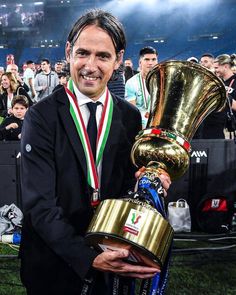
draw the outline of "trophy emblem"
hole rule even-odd
[[[170,175],[171,181],[179,178],[188,170],[191,149],[190,142],[195,132],[205,117],[213,111],[219,111],[224,108],[226,100],[226,92],[223,82],[210,71],[197,64],[185,61],[168,61],[157,65],[147,74],[146,83],[151,99],[150,113],[146,128],[139,132],[131,152],[131,159],[137,168],[145,167],[145,172],[138,181],[137,191],[129,197],[122,199],[108,199],[101,202],[96,211],[87,231],[86,238],[88,244],[100,250],[122,248],[130,250],[130,259],[135,263],[151,266],[163,266],[173,239],[173,230],[166,218],[165,213],[162,188],[158,176],[165,171]]]

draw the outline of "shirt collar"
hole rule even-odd
[[[80,92],[78,88],[76,86],[74,82],[73,83],[73,87],[77,101],[79,106],[82,106],[90,102],[95,102],[95,101],[88,97],[84,95],[84,94]],[[99,102],[103,105],[105,104],[106,92],[105,90],[101,97],[97,100],[96,101],[97,102]]]

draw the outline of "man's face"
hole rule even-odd
[[[213,59],[210,57],[205,56],[201,58],[200,63],[202,66],[208,69],[212,69],[213,67]]]
[[[227,70],[226,67],[227,65],[225,64],[221,65],[217,62],[214,62],[213,66],[214,64],[215,73],[218,77],[223,78],[224,78],[225,74]]]
[[[51,71],[50,70],[50,63],[49,65],[46,61],[42,61],[41,63],[41,67],[42,71],[47,72]]]
[[[13,115],[18,118],[21,119],[23,119],[27,110],[28,109],[24,106],[18,103],[17,103],[13,106],[12,111]]]
[[[63,65],[62,63],[56,63],[55,66],[55,71],[59,73],[62,71]]]
[[[17,65],[11,64],[7,66],[7,71],[11,72],[14,76],[17,76],[18,72],[18,68]]]
[[[29,64],[28,67],[34,71],[35,69],[35,64],[33,63],[31,64]]]
[[[70,70],[71,76],[78,89],[85,95],[96,101],[103,93],[114,70],[118,69],[123,57],[123,52],[120,52],[118,58],[117,57],[111,37],[103,30],[95,25],[89,25],[83,29],[72,48],[71,47],[69,42],[67,42],[66,51],[67,60],[70,64]]]
[[[129,60],[125,60],[124,63],[125,67],[128,66],[132,68],[133,68],[133,64],[131,60],[127,59]]]
[[[139,66],[140,68],[140,70],[144,75],[148,75],[147,74],[158,62],[157,55],[155,54],[145,54],[144,56],[140,58]]]

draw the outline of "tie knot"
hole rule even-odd
[[[94,103],[92,102],[90,102],[86,104],[88,105],[87,106],[90,112],[90,114],[95,114],[96,112],[97,106],[102,103],[98,102]]]

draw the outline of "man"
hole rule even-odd
[[[235,75],[232,69],[236,64],[236,55],[234,54],[230,55],[226,54],[224,54],[217,56],[216,59],[215,58],[214,63],[215,72],[218,77],[222,78],[226,87],[226,90],[229,95],[231,99],[232,108],[235,112],[236,110],[236,73]]]
[[[141,113],[142,117],[142,127],[145,127],[148,119],[150,103],[150,97],[148,92],[146,86],[145,80],[148,73],[158,62],[158,56],[156,50],[152,47],[145,47],[140,50],[139,57],[139,64],[140,72],[132,77],[126,82],[125,89],[125,99],[131,103],[137,106]]]
[[[124,65],[125,67],[128,66],[132,68],[133,70],[133,63],[131,59],[132,58],[128,58],[124,60]]]
[[[226,87],[226,92],[229,97],[231,106],[234,111],[236,111],[236,76],[231,69],[235,63],[236,60],[234,55],[231,56],[226,54],[222,54],[217,57],[214,61],[215,74],[222,79]],[[202,135],[198,138],[211,139],[224,139],[225,137],[224,128],[226,127],[228,106],[219,112],[214,112],[209,115],[204,121],[199,128],[198,133]]]
[[[125,82],[133,76],[139,72],[133,69],[133,63],[131,58],[127,58],[128,59],[125,59],[124,64],[125,68],[124,71],[125,78]]]
[[[201,56],[200,61],[200,65],[201,65],[206,68],[210,70],[214,73],[214,56],[210,53],[205,53]]]
[[[34,82],[35,72],[34,74],[35,65],[33,61],[32,60],[28,60],[27,62],[26,60],[26,68],[24,72],[23,77],[25,82],[29,88],[29,92],[28,92],[33,101],[37,100],[36,99],[36,92],[34,86]]]
[[[36,75],[34,84],[37,96],[37,101],[39,101],[50,94],[51,94],[56,85],[59,83],[58,76],[54,71],[51,71],[50,63],[48,59],[47,60],[46,58],[41,60],[41,69],[42,71]]]
[[[124,260],[130,253],[126,250],[98,253],[86,245],[84,236],[93,215],[98,190],[101,200],[111,197],[115,198],[125,195],[128,189],[132,189],[134,182],[134,168],[130,161],[130,152],[135,136],[140,129],[141,121],[140,115],[137,109],[123,100],[115,96],[111,96],[107,88],[107,84],[114,70],[118,69],[123,57],[126,42],[122,26],[115,17],[100,10],[91,10],[77,21],[69,34],[66,45],[66,56],[70,66],[71,79],[68,83],[67,90],[63,88],[55,92],[29,110],[25,118],[21,145],[22,155],[22,188],[24,219],[20,256],[22,261],[21,268],[21,277],[29,295],[69,295],[86,294],[101,295],[112,294],[109,288],[109,273],[116,273],[121,275],[142,278],[151,278],[157,273],[159,269],[129,264]],[[98,143],[103,142],[104,148],[97,150],[93,156],[94,147],[90,128],[95,119],[96,126],[101,122],[101,136],[98,136]],[[92,284],[92,293],[87,293],[83,287],[85,282]],[[163,176],[163,186],[169,188],[169,178]],[[101,161],[97,160],[102,155]],[[97,161],[95,166],[95,156]]]
[[[54,69],[55,71],[58,75],[63,72],[63,63],[61,61],[57,61],[54,66]]]
[[[17,65],[15,64],[9,64],[8,66],[7,64],[6,72],[11,72],[15,77],[20,86],[22,86],[25,90],[27,92],[29,91],[29,87],[27,85],[21,77],[19,73],[19,69]]]

